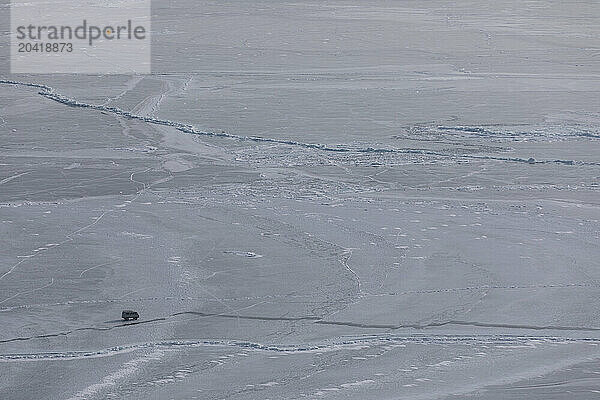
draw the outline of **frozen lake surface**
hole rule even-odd
[[[186,0],[156,1],[153,8],[153,74],[145,76],[2,75],[0,87],[0,399],[592,399],[600,393],[600,37],[598,2],[443,1],[249,2],[218,3]],[[125,322],[119,319],[123,308],[139,311],[140,320]]]

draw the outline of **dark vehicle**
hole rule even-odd
[[[135,311],[131,310],[123,310],[122,313],[122,318],[127,321],[128,320],[133,319],[131,320],[136,320],[139,318],[139,314]]]

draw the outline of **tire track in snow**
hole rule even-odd
[[[600,327],[545,325],[535,325],[500,323],[471,321],[454,320],[431,322],[427,324],[406,324],[364,323],[352,321],[334,321],[312,315],[307,316],[287,317],[252,315],[243,315],[220,313],[209,313],[190,311],[184,311],[153,319],[124,323],[111,326],[93,326],[77,328],[67,331],[38,335],[12,338],[0,340],[0,344],[7,343],[64,336],[83,331],[104,331],[168,320],[183,315],[196,315],[202,317],[253,320],[273,322],[274,321],[292,322],[305,321],[320,325],[332,325],[371,329],[387,329],[391,330],[408,329],[419,329],[436,328],[451,325],[491,328],[499,328],[529,330],[572,331],[593,332],[600,332]]]
[[[467,287],[451,288],[428,289],[385,293],[376,294],[372,293],[363,293],[361,297],[375,297],[398,296],[414,294],[424,294],[447,293],[466,291],[489,290],[489,289],[504,290],[541,289],[584,288],[598,288],[599,284],[577,283],[568,283],[564,284],[526,285],[511,285],[507,286],[495,285],[487,285]],[[236,301],[290,299],[311,299],[313,296],[309,294],[303,295],[274,295],[254,296],[223,298],[216,299],[211,297],[178,297],[174,296],[162,297],[148,297],[128,299],[127,302],[172,301],[218,301]],[[7,312],[22,309],[26,309],[40,307],[50,307],[69,306],[79,304],[93,304],[116,303],[122,302],[123,298],[114,298],[112,299],[100,299],[74,300],[62,302],[48,303],[26,304],[0,308],[0,312]],[[94,268],[104,266],[119,260],[98,265],[83,271],[82,274]]]
[[[4,343],[8,343],[22,341],[26,341],[34,339],[40,339],[64,336],[67,336],[73,333],[84,331],[109,331],[118,328],[134,325],[147,324],[159,321],[163,321],[167,319],[166,317],[161,317],[161,318],[125,323],[117,325],[105,327],[93,327],[95,326],[77,328],[72,330],[54,333],[38,335],[23,337],[19,337],[7,339],[0,340],[0,344]]]
[[[265,295],[263,296],[252,296],[223,298],[203,297],[178,297],[174,296],[162,297],[150,297],[127,299],[128,302],[165,301],[211,301],[215,302],[228,301],[243,301],[254,300],[275,299],[298,298],[310,299],[314,297],[313,295]],[[93,304],[116,303],[122,302],[123,298],[113,298],[111,299],[100,299],[78,300],[74,300],[62,302],[29,304],[18,305],[2,308],[0,308],[0,312],[7,312],[22,309],[26,309],[38,307],[45,307],[68,306],[79,304]]]
[[[43,247],[41,251],[38,251],[28,255],[16,257],[22,259],[10,267],[11,268],[0,276],[0,280],[11,274],[23,263],[38,255],[43,254],[51,249],[54,249],[66,244],[75,240],[74,236],[84,231],[97,224],[105,215],[113,213],[118,208],[111,208],[103,212],[99,216],[94,217],[94,221],[72,232],[65,235],[66,239],[59,242],[50,247]],[[142,189],[138,190],[133,198],[125,203],[127,205],[131,204],[141,196],[152,184],[148,185],[134,179],[134,175],[139,172],[143,173],[152,169],[147,167],[144,171],[135,171],[130,174],[130,181],[134,183],[138,183],[142,185]],[[30,293],[51,286],[54,282],[53,277],[51,283],[42,287],[26,292],[22,292],[4,299],[0,303],[1,304],[22,294]]]
[[[84,274],[94,269],[105,266],[113,264],[119,261],[121,261],[121,258],[120,258],[107,262],[95,265],[91,267],[86,269],[81,272],[79,277],[82,278]]]
[[[67,400],[86,400],[96,396],[100,392],[110,387],[115,386],[122,380],[136,373],[142,365],[150,362],[160,360],[165,353],[159,349],[155,349],[151,353],[131,360],[123,364],[120,369],[117,370],[104,377],[100,383],[90,385],[80,391],[73,396],[68,398]]]
[[[423,294],[448,293],[466,291],[488,290],[492,289],[505,290],[534,289],[586,288],[598,288],[599,284],[585,283],[566,283],[564,284],[544,284],[522,285],[486,285],[467,287],[450,288],[430,289],[417,290],[376,294],[369,294],[370,297],[377,297],[396,296],[414,294]]]
[[[54,277],[53,279],[52,277],[50,283],[47,284],[37,288],[30,290],[17,293],[1,301],[0,300],[0,304],[1,304],[12,299],[24,294],[29,294],[48,287],[53,285],[54,281]]]
[[[340,261],[343,266],[347,270],[353,275],[356,280],[357,286],[357,291],[359,296],[360,296],[362,291],[361,286],[362,285],[361,280],[358,274],[350,267],[348,263],[353,254],[351,250],[354,250],[349,248],[344,250],[343,257]]]
[[[27,172],[20,173],[0,180],[0,185],[7,183],[22,176],[26,175],[31,173],[31,171],[27,171]]]

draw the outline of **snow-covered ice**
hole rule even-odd
[[[221,2],[156,0],[153,5],[153,75],[137,76],[0,75],[0,399],[8,399],[536,399],[592,399],[600,393],[600,111],[599,5],[594,1],[343,1],[255,1]],[[140,320],[125,322],[119,319],[123,308],[139,311]]]

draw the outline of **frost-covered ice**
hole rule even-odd
[[[600,393],[600,268],[600,98],[598,6],[597,2],[412,2],[212,2],[160,0],[153,5],[153,75],[144,76],[0,75],[0,399],[456,399],[592,399]],[[119,317],[122,309],[138,310],[141,319],[124,323]]]

